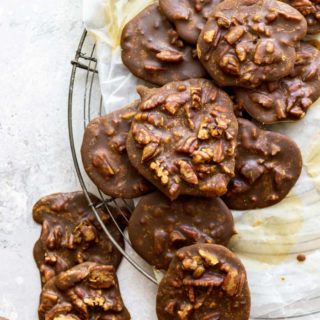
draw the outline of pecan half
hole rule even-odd
[[[199,143],[197,137],[192,136],[190,137],[189,137],[182,143],[177,147],[177,151],[180,152],[184,153],[191,154],[199,147]]]
[[[93,154],[92,158],[92,162],[95,167],[98,168],[99,172],[100,172],[106,177],[113,176],[115,175],[115,171],[111,165],[108,159],[107,153],[102,150],[98,150]]]
[[[143,162],[147,161],[151,159],[156,156],[159,152],[160,151],[159,147],[159,143],[155,142],[151,142],[144,147],[141,160]]]
[[[198,150],[192,153],[192,162],[196,164],[200,164],[204,163],[209,162],[211,161],[213,157],[213,153],[211,149],[207,148],[202,148],[204,149]]]
[[[132,129],[132,133],[135,140],[137,142],[142,145],[146,145],[150,143],[151,142],[159,142],[160,140],[160,138],[154,135],[151,131],[144,127],[136,125],[133,125]]]
[[[95,266],[90,272],[89,277],[88,275],[88,280],[90,287],[97,289],[107,289],[112,287],[115,285],[114,276],[114,270],[113,266],[109,266],[105,265],[106,266]]]
[[[45,320],[55,320],[57,317],[63,315],[61,314],[66,314],[70,312],[72,309],[72,305],[69,303],[62,303],[56,305],[49,311],[45,314]]]

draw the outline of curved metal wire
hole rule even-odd
[[[82,174],[77,155],[75,144],[73,122],[73,99],[75,79],[78,67],[79,68],[87,70],[84,100],[84,128],[90,118],[91,99],[94,77],[98,71],[96,69],[97,65],[95,58],[93,56],[95,48],[94,45],[91,51],[91,55],[88,57],[81,52],[87,35],[86,31],[83,32],[74,60],[71,62],[73,66],[71,74],[69,91],[68,102],[68,123],[70,146],[73,160],[75,168],[80,184],[87,199],[88,203],[96,217],[103,230],[115,247],[124,257],[130,264],[151,281],[157,285],[157,282],[155,278],[144,270],[139,264],[126,253],[113,237],[103,222],[97,210],[97,205],[95,206],[92,201]],[[110,210],[105,201],[103,201],[102,206],[103,204],[115,223],[115,220]],[[87,114],[88,120],[86,119],[87,95],[88,89],[89,87],[89,107],[87,110]],[[80,61],[80,57],[89,61],[88,65],[84,64]],[[91,83],[89,82],[90,72],[91,74]],[[108,202],[115,201],[112,199],[108,200]],[[99,208],[102,204],[98,204]],[[94,65],[92,68],[92,62]],[[120,232],[124,235],[122,231]]]
[[[111,203],[121,209],[115,198],[107,198],[98,188],[98,192],[102,201],[99,203],[94,205],[90,197],[90,194],[80,168],[77,153],[77,149],[75,145],[73,121],[73,107],[74,109],[73,99],[77,70],[82,69],[86,71],[85,80],[85,84],[83,102],[83,127],[85,128],[91,119],[91,111],[93,92],[94,81],[98,73],[97,68],[97,61],[94,55],[95,49],[95,45],[92,45],[89,56],[82,52],[87,36],[87,32],[84,31],[80,40],[76,53],[75,58],[71,61],[72,67],[70,82],[68,102],[68,123],[70,146],[76,172],[82,189],[87,199],[89,205],[92,209],[102,229],[116,248],[133,267],[155,284],[158,284],[157,280],[140,266],[135,260],[131,258],[112,236],[102,220],[97,209],[103,207],[110,215],[112,220],[124,238],[126,244],[131,246],[130,241],[123,232],[109,208],[107,204]],[[275,320],[296,319],[317,314],[320,320],[320,310],[315,310],[295,315],[285,316],[261,316],[251,319],[256,320]],[[96,116],[104,114],[102,97],[100,97],[98,109],[98,113],[94,115]],[[124,206],[131,212],[133,207],[124,199],[117,199],[123,202]],[[122,213],[125,220],[127,221],[127,217]],[[320,296],[312,299],[314,300],[320,298]]]

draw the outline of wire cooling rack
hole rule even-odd
[[[95,57],[95,46],[85,30],[81,37],[75,57],[71,62],[72,68],[69,90],[68,107],[68,124],[70,144],[75,170],[82,188],[87,200],[103,230],[117,249],[119,250],[124,257],[135,269],[146,277],[155,284],[159,284],[154,275],[147,271],[130,255],[120,246],[110,233],[100,217],[97,209],[103,207],[109,214],[114,223],[123,236],[127,245],[131,246],[130,241],[117,223],[115,218],[109,209],[108,205],[116,206],[120,209],[124,207],[132,213],[133,208],[133,204],[125,199],[115,199],[107,197],[97,188],[97,192],[102,202],[94,204],[90,196],[89,189],[92,190],[92,184],[86,176],[82,167],[80,152],[80,148],[84,129],[93,118],[107,113],[104,107],[98,80],[97,60]],[[301,302],[301,310],[305,310],[297,314],[284,316],[263,316],[250,319],[255,320],[278,320],[293,319],[320,320],[320,297],[317,296],[307,301]],[[310,310],[306,307],[310,302],[316,306]],[[123,214],[123,218],[127,220],[127,216]]]

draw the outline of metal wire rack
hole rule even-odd
[[[98,81],[97,59],[95,57],[95,52],[96,46],[91,41],[87,35],[87,31],[83,31],[74,59],[71,61],[72,69],[69,89],[68,106],[68,123],[70,146],[76,173],[89,205],[92,209],[103,231],[109,238],[113,244],[133,267],[157,286],[158,282],[154,275],[147,271],[119,245],[110,233],[100,217],[97,209],[103,207],[108,212],[117,228],[121,233],[127,245],[131,246],[130,241],[117,223],[108,206],[110,204],[119,208],[124,207],[132,213],[133,208],[133,204],[124,199],[115,199],[107,197],[98,189],[97,191],[101,200],[99,204],[94,204],[90,196],[89,187],[89,183],[81,168],[81,164],[79,152],[80,146],[82,138],[83,130],[93,117],[105,114],[103,102]],[[261,320],[308,319],[320,319],[320,297],[313,297],[310,301],[316,301],[318,308],[294,315],[282,316],[263,316],[251,319],[254,320]],[[77,82],[78,77],[83,82],[80,86]],[[78,137],[77,135],[77,129],[82,129]],[[123,213],[123,217],[126,221],[128,219]],[[80,89],[79,93],[75,94],[75,91]],[[82,122],[82,126],[78,127],[80,122]],[[84,72],[78,74],[81,69]]]

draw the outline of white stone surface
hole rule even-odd
[[[37,308],[40,289],[39,276],[32,255],[33,244],[39,235],[40,228],[32,220],[31,211],[33,203],[41,196],[58,191],[71,191],[79,189],[73,169],[69,146],[66,116],[68,86],[71,68],[70,64],[83,29],[81,18],[81,3],[77,0],[31,0],[27,1],[15,0],[0,0],[0,35],[1,39],[0,60],[0,86],[1,90],[0,109],[0,317],[4,316],[11,320],[30,320],[37,319]]]

